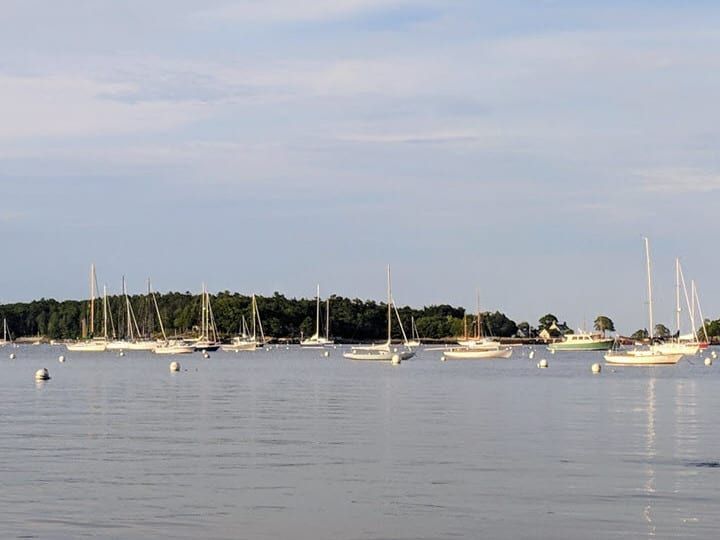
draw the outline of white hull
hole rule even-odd
[[[407,342],[406,341],[405,346],[410,347],[416,348],[421,346],[421,342],[418,340],[411,340]]]
[[[66,344],[67,350],[73,352],[102,352],[106,351],[107,347],[107,343],[103,342],[80,342],[76,343],[70,343]]]
[[[655,346],[659,352],[666,354],[680,354],[688,356],[693,356],[697,354],[700,349],[699,343],[666,343]]]
[[[467,340],[458,340],[458,346],[479,350],[497,350],[501,347],[497,341],[486,340],[484,339],[469,339]]]
[[[493,350],[480,350],[471,348],[461,349],[452,349],[444,352],[445,359],[492,359],[497,358],[506,359],[511,357],[513,351],[510,347]]]
[[[354,349],[351,351],[343,354],[344,357],[352,360],[365,361],[383,361],[390,362],[395,355],[399,356],[401,360],[406,360],[416,355],[413,351],[392,351],[376,349]]]
[[[328,345],[333,345],[335,341],[322,338],[318,338],[316,339],[310,338],[307,339],[300,342],[300,346],[307,347],[322,347]]]
[[[161,355],[193,354],[195,350],[192,346],[180,345],[160,345],[153,349],[153,353]]]
[[[254,343],[240,343],[238,344],[231,344],[221,345],[221,350],[228,352],[255,351],[257,349],[257,345]]]
[[[664,353],[656,349],[651,350],[634,350],[622,352],[612,352],[604,355],[605,361],[609,364],[633,366],[675,365],[682,358],[683,354],[676,353],[672,354]]]

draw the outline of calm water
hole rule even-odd
[[[69,353],[58,347],[31,346],[0,349],[0,526],[3,538],[44,538],[328,539],[545,538],[716,538],[720,523],[717,505],[720,495],[720,436],[716,427],[720,401],[720,363],[707,369],[701,359],[666,368],[608,368],[599,376],[590,375],[589,364],[600,359],[599,353],[552,355],[539,351],[533,361],[519,348],[511,360],[439,362],[439,352],[425,352],[400,366],[350,362],[335,349],[327,359],[319,351],[294,349],[178,357],[184,371],[172,375],[167,368],[171,359],[138,352],[125,355]],[[36,385],[32,376],[38,367],[48,367],[53,380]],[[534,366],[544,356],[551,367],[541,371]]]

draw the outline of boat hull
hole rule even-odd
[[[221,345],[221,350],[227,352],[255,351],[257,349],[257,345],[254,343],[244,343],[242,344],[233,344]]]
[[[657,350],[665,354],[680,354],[690,356],[694,356],[699,352],[700,348],[700,344],[696,343],[665,343],[657,346]]]
[[[585,343],[570,343],[560,342],[551,344],[548,346],[548,350],[556,352],[563,351],[606,351],[611,349],[614,343],[614,339],[609,339],[605,340],[601,340]]]
[[[164,355],[192,354],[196,350],[191,346],[171,345],[173,346],[159,346],[152,350],[153,354]]]
[[[506,359],[511,357],[513,351],[510,347],[493,350],[477,350],[470,348],[467,349],[449,350],[443,353],[446,359],[459,360],[487,359]]]
[[[615,365],[634,366],[646,366],[673,365],[677,364],[684,355],[678,353],[670,354],[659,352],[630,351],[625,353],[609,353],[604,356],[606,363]]]
[[[412,358],[416,354],[412,351],[388,351],[367,349],[361,350],[357,349],[343,354],[344,357],[352,360],[361,361],[381,361],[388,362],[392,361],[393,357],[397,355],[401,360],[406,360]]]
[[[107,344],[103,342],[101,343],[95,343],[91,342],[89,343],[80,343],[66,344],[66,349],[71,352],[105,352],[107,349]]]

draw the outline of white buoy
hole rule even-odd
[[[206,351],[203,352],[203,357],[207,359],[208,358],[210,357],[209,353]]]
[[[441,358],[440,358],[443,363],[444,361],[445,363],[446,359],[445,355],[442,355]]]
[[[323,356],[325,357],[329,357],[330,355],[329,351],[324,351]]]
[[[530,351],[528,356],[531,361],[534,358],[535,352],[536,351],[532,350]]]
[[[538,368],[547,368],[548,366],[549,365],[547,360],[545,359],[541,359],[537,365]]]
[[[704,361],[704,365],[707,366],[711,366],[713,362],[712,358],[708,357],[706,357]]]
[[[43,381],[51,379],[50,378],[47,368],[40,368],[42,369],[38,369],[35,373],[35,380],[39,381]]]
[[[593,374],[597,374],[601,373],[602,367],[600,363],[595,363],[591,365],[591,370]]]
[[[170,363],[169,368],[171,372],[179,372],[180,370],[180,363],[176,361],[174,361]]]
[[[65,357],[62,355],[58,357],[58,361],[61,363],[64,363],[65,361]]]
[[[16,356],[14,353],[11,353],[9,356],[10,359],[13,360],[17,357]]]
[[[711,355],[713,359],[717,359],[717,352],[712,350]]]
[[[119,353],[120,358],[121,357],[124,357],[125,355],[124,351],[121,350]]]
[[[391,361],[392,365],[400,365],[401,363],[401,359],[400,355],[396,354],[393,354]]]
[[[550,349],[551,354],[555,355],[553,354],[555,354],[555,349],[553,348],[554,349]]]

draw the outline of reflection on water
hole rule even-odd
[[[317,351],[296,349],[183,358],[183,372],[170,374],[167,360],[130,352],[122,359],[112,355],[68,355],[66,363],[57,363],[58,350],[43,346],[18,349],[18,360],[0,363],[0,478],[0,519],[4,537],[75,538],[89,536],[137,539],[151,537],[227,539],[231,538],[364,539],[391,538],[639,538],[715,538],[720,522],[715,507],[719,494],[720,469],[705,465],[719,462],[720,439],[713,414],[720,404],[720,371],[686,363],[663,369],[615,368],[593,377],[588,368],[600,355],[555,355],[549,369],[543,371],[518,350],[511,360],[441,363],[437,352],[425,352],[398,367],[345,361],[337,349],[327,359]],[[45,365],[53,379],[35,387],[33,373]]]
[[[654,460],[656,455],[655,442],[656,444],[655,421],[655,377],[648,378],[646,395],[647,407],[646,451],[646,473],[647,479],[645,485],[645,491],[648,495],[647,504],[644,515],[648,525],[648,537],[654,537],[656,531],[652,517],[652,502],[655,492],[655,481]]]

